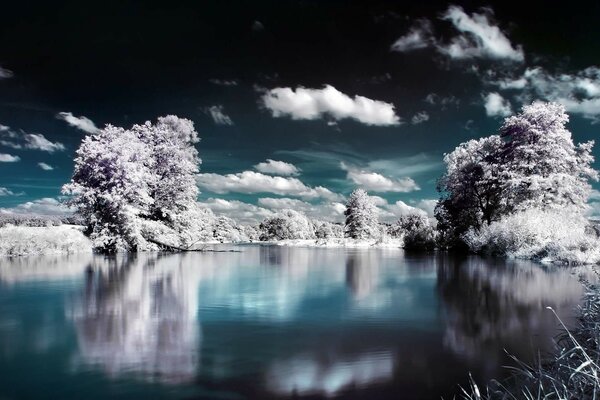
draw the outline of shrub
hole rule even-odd
[[[11,225],[0,228],[0,256],[7,256],[35,255],[44,254],[67,254],[92,251],[92,245],[90,241],[80,230],[70,227],[64,226],[42,227],[9,226]]]
[[[581,264],[596,263],[600,261],[600,240],[587,232],[587,221],[578,213],[567,210],[553,210],[547,211],[536,209],[531,209],[510,215],[477,230],[471,229],[462,237],[472,251],[519,258],[545,260],[573,264]]]

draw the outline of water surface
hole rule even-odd
[[[503,366],[510,363],[503,349],[526,360],[538,351],[551,351],[558,321],[545,307],[552,306],[569,323],[583,291],[581,286],[568,270],[540,266],[535,264],[469,257],[457,258],[443,254],[411,255],[399,250],[294,248],[271,246],[240,246],[237,252],[220,252],[109,257],[94,255],[2,259],[0,267],[0,399],[103,399],[107,398],[228,399],[323,398],[379,399],[452,397],[471,371],[480,380],[506,376]]]

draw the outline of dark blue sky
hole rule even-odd
[[[535,99],[563,101],[571,116],[570,127],[577,142],[597,138],[599,130],[600,99],[599,2],[569,2],[568,6],[536,1],[517,5],[471,2],[319,1],[285,1],[127,2],[87,4],[80,2],[39,3],[23,2],[2,6],[3,21],[0,28],[0,186],[0,208],[22,211],[57,212],[54,201],[71,175],[74,152],[86,132],[73,124],[85,117],[99,128],[108,123],[125,127],[171,113],[193,120],[202,140],[198,146],[202,160],[201,199],[214,209],[244,219],[259,218],[270,210],[289,205],[320,217],[339,211],[337,204],[358,185],[379,197],[384,216],[391,218],[405,209],[397,201],[428,209],[437,196],[434,184],[443,171],[442,156],[463,141],[496,133],[504,115]],[[274,179],[274,171],[254,166],[268,159],[294,164],[300,171]],[[58,113],[73,113],[71,125]],[[275,90],[285,88],[288,98]],[[263,100],[271,94],[272,104]]]

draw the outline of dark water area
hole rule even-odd
[[[466,385],[469,372],[480,382],[507,376],[505,366],[511,363],[505,351],[529,361],[539,352],[551,352],[559,321],[546,307],[551,305],[566,323],[572,323],[582,292],[581,284],[569,270],[532,263],[470,257],[457,258],[446,254],[412,255],[396,249],[331,249],[266,246],[239,246],[240,251],[175,254],[144,254],[110,257],[96,255],[32,257],[0,260],[0,399],[104,399],[108,398],[213,399],[343,398],[356,399],[449,399],[458,393],[458,384]]]

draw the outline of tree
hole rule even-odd
[[[198,208],[196,201],[198,190],[195,183],[195,175],[198,171],[199,157],[194,145],[199,139],[191,121],[174,116],[160,117],[155,125],[149,122],[141,125],[135,125],[129,130],[108,125],[103,129],[86,137],[77,151],[74,173],[70,183],[63,187],[63,192],[72,196],[69,203],[75,207],[84,220],[89,234],[96,248],[104,251],[141,250],[152,247],[146,239],[157,239],[154,235],[165,235],[176,241],[175,245],[190,244],[203,238],[205,228],[210,224],[203,217],[211,217]]]
[[[274,216],[266,218],[259,226],[260,234],[260,240],[264,241],[294,239],[315,239],[315,228],[312,222],[303,214],[297,211],[289,209],[284,209],[275,214]]]
[[[499,134],[477,140],[472,140],[462,144],[444,158],[448,172],[440,179],[438,190],[443,194],[435,210],[442,245],[454,247],[464,244],[463,235],[471,229],[477,231],[508,215],[532,209],[568,209],[579,215],[584,211],[591,188],[588,179],[598,179],[597,173],[591,166],[593,159],[592,153],[593,141],[577,145],[574,144],[570,133],[565,126],[569,119],[562,104],[537,102],[523,107],[520,114],[506,118]]]
[[[367,239],[378,238],[380,234],[380,228],[378,222],[378,210],[374,203],[372,198],[368,195],[366,191],[362,189],[356,189],[351,194],[348,200],[344,214],[346,216],[345,227],[345,236],[355,239]]]
[[[507,118],[500,130],[500,135],[505,140],[500,157],[500,171],[504,195],[510,212],[521,211],[533,208],[546,209],[550,208],[561,209],[566,207],[578,212],[584,211],[591,189],[588,179],[598,180],[598,174],[591,166],[594,159],[592,155],[593,141],[575,145],[571,133],[566,127],[569,118],[563,105],[556,103],[535,102],[530,105],[524,106],[520,114]]]
[[[502,186],[499,180],[499,167],[498,160],[503,144],[502,139],[496,135],[477,140],[473,140],[460,144],[454,151],[445,155],[444,160],[447,170],[443,177],[438,181],[438,190],[443,194],[436,207],[435,215],[438,221],[438,229],[444,242],[443,246],[455,247],[460,246],[460,236],[472,227],[481,227],[484,223],[488,224],[498,219],[504,208],[502,193]]]
[[[143,240],[141,233],[141,227],[136,220],[149,214],[153,200],[151,196],[151,188],[155,183],[156,177],[152,172],[151,149],[134,132],[109,125],[99,132],[85,137],[76,153],[74,173],[70,183],[63,187],[63,193],[73,196],[69,202],[85,220],[88,234],[97,248],[107,251],[116,251],[137,248]]]
[[[436,238],[436,232],[429,219],[425,214],[412,214],[404,215],[400,217],[396,224],[404,234],[404,248],[408,250],[432,250],[435,248]]]

